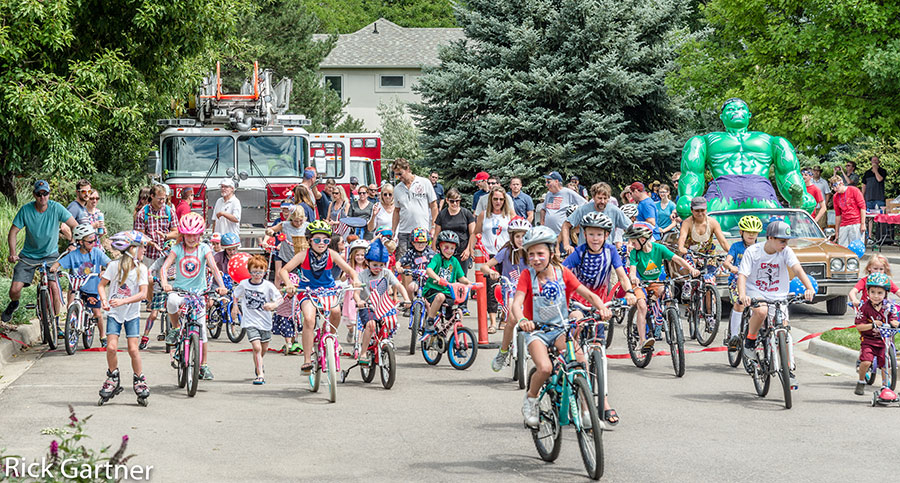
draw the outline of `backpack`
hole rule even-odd
[[[150,209],[151,205],[149,203],[144,206],[142,213],[142,218],[146,227],[149,223],[150,213]],[[164,206],[167,217],[170,223],[174,222],[173,215],[172,211],[169,204],[165,204]]]

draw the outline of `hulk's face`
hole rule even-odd
[[[747,105],[743,101],[735,100],[725,105],[719,117],[727,129],[740,129],[747,128],[752,116]]]

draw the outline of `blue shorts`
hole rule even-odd
[[[129,320],[124,323],[126,335],[126,338],[136,338],[140,336],[140,318],[139,317]],[[123,324],[121,323],[111,316],[107,316],[106,333],[108,335],[121,335],[121,332]]]
[[[84,303],[87,308],[93,309],[97,309],[101,308],[100,302],[98,294],[92,294],[88,293],[80,292],[81,299]]]
[[[565,329],[560,327],[547,332],[537,329],[527,334],[526,339],[526,346],[530,346],[533,340],[540,340],[547,348],[551,347],[560,336],[564,336],[565,332]]]
[[[867,200],[866,202],[866,206],[867,210],[875,210],[886,205],[885,201],[881,200]]]

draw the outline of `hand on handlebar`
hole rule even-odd
[[[626,303],[630,306],[634,305],[635,304],[637,299],[635,295],[631,293],[626,293],[625,296]]]
[[[564,249],[567,255],[574,253],[575,249],[570,243],[569,245],[565,246]]]
[[[752,305],[750,297],[746,295],[738,297],[741,304],[742,305],[746,307],[750,307]]]
[[[697,268],[692,268],[690,272],[691,276],[694,277],[699,277],[701,274],[700,270],[696,269]]]
[[[224,287],[219,287],[216,289],[216,293],[221,296],[227,295],[228,291],[228,289]]]
[[[738,274],[739,272],[739,268],[736,266],[732,265],[732,266],[729,270],[730,272],[734,274]]]
[[[440,278],[438,281],[438,285],[442,287],[446,287],[449,286],[449,282],[445,279],[444,278]]]
[[[810,289],[806,289],[804,293],[804,299],[809,302],[811,302],[812,301],[814,297],[816,292],[814,290]]]
[[[500,273],[494,270],[492,270],[489,275],[489,277],[493,280],[498,280],[500,277]]]
[[[284,285],[283,289],[285,293],[289,296],[293,296],[296,292],[296,288],[292,283],[288,282]]]
[[[527,332],[531,332],[536,329],[534,322],[530,320],[524,319],[518,323],[518,325],[520,330]]]
[[[171,292],[173,289],[173,287],[167,283],[165,282],[162,283],[162,288],[164,292]]]

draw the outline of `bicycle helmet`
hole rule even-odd
[[[516,216],[510,222],[508,226],[508,232],[511,233],[521,231],[526,231],[526,232],[532,228],[532,225],[525,218]]]
[[[444,230],[439,234],[438,239],[439,244],[444,242],[451,243],[458,246],[460,241],[458,236],[454,231]]]
[[[523,240],[523,248],[527,250],[529,248],[535,245],[542,244],[547,244],[551,246],[555,245],[557,241],[557,235],[553,230],[545,226],[537,226],[527,232]]]
[[[139,246],[146,245],[148,240],[142,233],[132,230],[129,230],[117,233],[110,238],[111,247],[119,251],[123,252],[132,246]]]
[[[584,216],[582,220],[581,225],[585,227],[593,227],[602,229],[607,231],[611,231],[613,227],[613,222],[609,216],[602,212],[598,212],[591,212]]]
[[[887,275],[883,273],[873,273],[867,276],[866,287],[879,287],[883,288],[887,291],[890,291],[891,282]]]
[[[636,217],[638,213],[638,208],[636,204],[630,203],[625,205],[621,207],[622,212],[624,213],[626,217],[630,219]]]
[[[369,246],[369,242],[362,239],[358,239],[351,242],[348,249],[348,253],[352,253],[356,249],[362,249],[367,250]]]
[[[385,226],[380,226],[382,227],[379,227],[375,230],[374,235],[378,237],[389,237],[389,238],[393,236],[393,232],[392,231],[389,227]]]
[[[209,240],[210,243],[221,243],[222,235],[218,232],[214,232],[211,236]]]
[[[200,214],[193,212],[189,212],[182,216],[178,225],[178,232],[181,234],[194,235],[198,235],[203,233],[205,229],[205,222],[203,218]]]
[[[565,208],[565,215],[567,218],[573,214],[578,207],[575,205],[570,205]]]
[[[221,244],[223,248],[239,247],[241,244],[239,236],[234,233],[230,232],[222,235],[221,238]]]
[[[366,260],[384,263],[388,263],[390,255],[386,247],[380,239],[375,239],[369,246],[365,256]]]
[[[759,233],[762,231],[763,227],[761,220],[757,217],[752,215],[746,215],[740,219],[738,225],[740,230],[753,233]]]
[[[426,242],[427,244],[428,238],[428,233],[424,228],[418,227],[413,229],[411,233],[411,242]]]
[[[97,234],[92,225],[85,223],[76,226],[73,230],[73,237],[76,242],[81,240],[89,236]]]
[[[626,229],[624,234],[625,238],[629,239],[642,238],[652,238],[652,227],[646,223],[642,222],[634,223]]]
[[[323,220],[317,220],[310,223],[307,227],[307,237],[311,237],[316,234],[323,234],[329,237],[332,235],[332,230],[331,225],[327,222]]]

